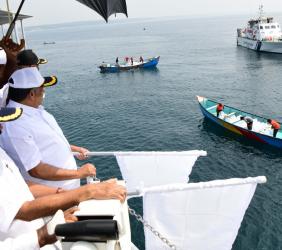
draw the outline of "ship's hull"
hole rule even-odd
[[[243,37],[237,37],[237,45],[240,46],[253,50],[260,52],[280,53],[282,54],[282,41],[272,42],[274,41],[259,41],[250,39]]]

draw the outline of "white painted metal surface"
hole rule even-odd
[[[281,28],[279,23],[274,21],[273,17],[268,17],[264,16],[263,10],[263,6],[260,6],[260,13],[258,18],[250,19],[246,28],[241,29],[237,29],[237,45],[253,50],[265,52],[278,53],[282,53],[282,35]]]

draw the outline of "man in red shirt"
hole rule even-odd
[[[271,125],[271,127],[273,130],[273,137],[276,137],[277,133],[281,126],[278,122],[272,119],[268,119],[267,122],[267,123]]]
[[[219,116],[219,114],[222,110],[223,112],[224,107],[225,106],[221,103],[220,102],[217,106],[216,110],[217,116],[218,118]]]

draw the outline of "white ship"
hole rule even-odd
[[[250,19],[246,28],[241,29],[237,29],[237,45],[240,46],[257,51],[265,52],[278,53],[282,53],[282,35],[281,28],[279,23],[274,21],[273,17],[266,17],[264,14],[262,5],[260,5],[259,10],[259,17],[254,19]]]

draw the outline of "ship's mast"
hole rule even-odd
[[[264,16],[263,5],[261,5],[263,4],[259,5],[259,19],[261,20],[263,17]]]

